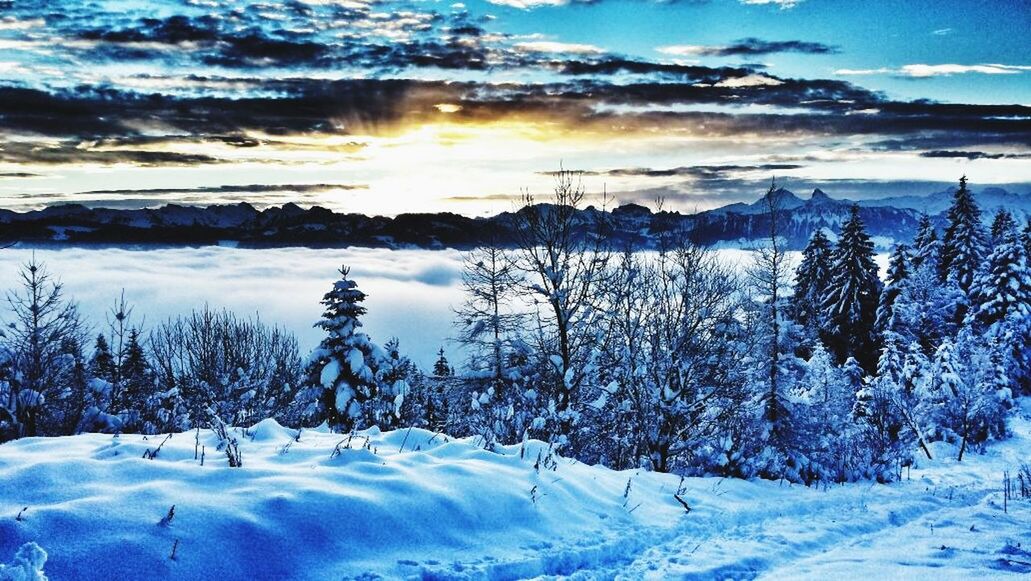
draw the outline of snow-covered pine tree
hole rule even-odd
[[[325,307],[323,317],[316,325],[328,334],[312,354],[308,374],[310,383],[321,388],[320,404],[316,420],[326,420],[332,428],[343,431],[371,426],[377,422],[375,400],[379,397],[377,371],[383,358],[382,350],[372,342],[366,334],[359,331],[361,324],[359,318],[367,312],[361,304],[367,297],[348,276],[349,268],[343,267],[339,270],[341,277],[324,296],[321,302]]]
[[[853,414],[866,425],[865,437],[873,464],[883,465],[885,461],[902,455],[907,447],[900,439],[904,424],[897,407],[893,405],[893,400],[901,389],[901,384],[904,367],[904,354],[897,334],[890,331],[884,334],[880,356],[878,360],[876,375],[857,395]]]
[[[941,282],[935,269],[933,263],[925,263],[914,269],[902,287],[893,305],[893,330],[902,336],[904,344],[918,344],[926,357],[932,357],[944,337],[956,335],[956,310],[959,305],[965,303],[964,295],[953,282]]]
[[[984,227],[982,223],[981,212],[967,186],[966,176],[960,178],[960,186],[954,195],[952,204],[947,213],[949,223],[943,237],[939,269],[939,276],[942,281],[951,280],[965,293],[969,291],[986,255]]]
[[[132,328],[128,333],[124,348],[118,375],[121,384],[112,401],[112,413],[118,414],[122,419],[124,432],[143,431],[146,418],[155,416],[157,412],[147,408],[153,404],[152,397],[155,391],[154,375],[143,347],[140,330]]]
[[[416,371],[415,366],[408,357],[400,353],[399,339],[393,337],[383,346],[387,356],[382,361],[379,381],[380,403],[384,408],[377,415],[380,419],[378,426],[386,431],[401,426],[402,410],[411,389],[411,383]]]
[[[788,396],[788,382],[781,372],[786,349],[783,332],[785,299],[788,282],[790,263],[786,252],[780,241],[780,210],[776,194],[776,184],[772,182],[763,199],[766,218],[769,222],[769,230],[761,243],[752,249],[752,264],[745,268],[745,274],[759,301],[756,334],[762,340],[758,346],[761,374],[757,374],[757,383],[762,386],[763,415],[767,444],[782,457],[776,459],[786,467],[794,462],[795,433],[791,402]]]
[[[1008,369],[1016,389],[1022,392],[1031,391],[1031,342],[1031,267],[1015,223],[1004,223],[992,252],[989,256],[987,268],[979,274],[970,292],[971,308],[967,315],[967,324],[998,341],[1007,354],[1004,367]]]
[[[910,258],[908,246],[904,244],[897,244],[894,248],[889,260],[886,280],[880,298],[876,316],[876,328],[880,334],[895,328],[894,305],[911,273]]]
[[[1003,239],[1004,235],[1008,234],[1011,230],[1016,231],[1017,225],[1011,213],[1004,208],[1000,208],[993,217],[993,221],[990,228],[990,239],[992,247],[997,246]]]
[[[116,367],[115,360],[107,340],[103,334],[98,334],[95,343],[93,356],[90,361],[89,368],[90,373],[93,377],[98,378],[111,383],[115,382],[116,372]]]
[[[877,352],[877,342],[875,332],[876,315],[882,284],[878,276],[878,268],[874,260],[874,247],[859,215],[858,205],[853,205],[849,219],[844,225],[835,251],[831,277],[823,303],[823,311],[828,323],[822,337],[826,345],[840,363],[852,356],[869,372],[876,370]]]
[[[821,306],[830,278],[833,255],[831,244],[822,230],[818,229],[814,232],[802,253],[801,261],[795,272],[794,291],[791,302],[794,319],[803,329],[804,341],[811,350],[819,341],[819,331],[824,325]]]
[[[1026,224],[1022,232],[1021,237],[1022,243],[1025,249],[1025,255],[1029,257],[1029,260],[1031,260],[1031,216],[1029,216]]]
[[[918,444],[928,459],[932,459],[927,437],[925,433],[927,421],[925,405],[922,397],[930,369],[930,363],[918,344],[911,344],[906,352],[899,380],[899,389],[890,394],[892,404],[912,437]]]
[[[1016,225],[1012,220],[996,220],[1000,230],[996,233],[993,225],[993,237],[996,241],[987,263],[987,268],[979,272],[970,288],[970,309],[967,315],[968,322],[979,325],[983,328],[989,328],[1012,316],[1019,317],[1031,317],[1031,273],[1024,247],[1020,240]]]
[[[926,213],[922,213],[920,219],[917,231],[913,241],[913,247],[911,261],[913,268],[917,269],[925,266],[936,270],[940,256],[941,244],[937,232],[932,223],[930,218]]]
[[[438,357],[433,366],[433,376],[440,378],[450,377],[452,374],[452,369],[448,360],[446,357],[443,347],[440,347],[438,353]]]

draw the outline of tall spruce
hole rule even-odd
[[[903,288],[911,274],[910,258],[908,245],[903,244],[897,244],[894,249],[889,259],[885,284],[881,294],[877,312],[877,329],[880,334],[894,328],[894,305]]]
[[[829,283],[833,256],[831,244],[821,229],[814,232],[802,254],[801,260],[795,274],[794,292],[791,303],[795,320],[802,326],[807,341],[815,346],[818,341],[818,333],[824,324],[821,306]]]
[[[941,243],[936,230],[927,214],[923,213],[920,217],[917,232],[914,238],[913,243],[911,262],[914,269],[928,265],[935,268],[939,259],[941,247]]]
[[[823,303],[823,311],[828,323],[823,338],[825,345],[835,356],[838,362],[843,362],[853,356],[868,373],[875,373],[878,356],[875,332],[876,315],[882,286],[878,274],[878,268],[874,260],[874,246],[859,215],[858,205],[853,205],[848,221],[843,225],[838,244],[835,250],[831,277]]]
[[[948,224],[943,237],[941,256],[939,267],[939,276],[942,281],[951,280],[965,293],[969,291],[986,255],[984,230],[980,210],[967,186],[967,179],[964,175],[960,180],[960,186],[954,195],[952,204],[947,213]]]

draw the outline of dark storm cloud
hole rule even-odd
[[[188,166],[224,163],[228,162],[209,155],[162,151],[128,150],[93,150],[78,141],[64,140],[56,143],[49,141],[44,144],[21,142],[13,143],[9,142],[0,147],[0,161],[8,163],[55,165],[64,164],[90,163],[107,164],[128,163],[143,166]]]
[[[992,153],[979,151],[932,150],[920,153],[921,157],[934,158],[962,158],[970,160],[983,159],[990,159],[994,160],[1001,159],[1031,159],[1031,154],[1027,153]]]
[[[178,194],[206,194],[251,193],[287,192],[298,193],[315,193],[339,190],[360,190],[369,188],[366,184],[253,184],[251,185],[226,185],[190,188],[159,188],[135,189],[92,190],[78,193],[82,195],[155,195]]]
[[[775,164],[741,165],[727,164],[729,165],[705,165],[680,167],[664,169],[644,168],[618,168],[600,171],[583,171],[578,173],[588,176],[637,177],[688,177],[704,180],[722,180],[735,173],[758,171],[770,171],[800,169],[805,166],[793,164]],[[540,172],[544,175],[558,175],[556,171]]]
[[[835,54],[840,51],[837,47],[818,42],[814,42],[798,40],[776,41],[770,41],[749,37],[734,42],[728,45],[714,46],[703,46],[693,47],[692,53],[701,56],[758,56],[779,53],[827,54]]]
[[[640,75],[656,74],[669,77],[685,77],[712,84],[729,79],[740,78],[757,72],[766,67],[752,63],[741,67],[707,67],[703,66],[662,63],[611,56],[593,60],[575,60],[553,61],[547,64],[562,74],[573,75],[612,75],[620,73],[642,74]]]

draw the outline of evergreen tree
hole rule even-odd
[[[438,358],[434,364],[433,369],[433,375],[439,378],[450,377],[452,374],[452,369],[445,355],[443,347],[440,347],[438,354]]]
[[[981,212],[967,186],[966,176],[960,178],[960,187],[954,195],[953,202],[947,214],[949,222],[943,238],[941,257],[939,265],[939,276],[942,281],[951,280],[965,293],[969,291],[985,256],[984,228],[981,219]]]
[[[913,249],[911,263],[914,268],[919,268],[927,265],[936,270],[940,255],[941,245],[938,236],[937,231],[934,227],[929,217],[926,213],[922,213],[920,219],[917,232],[913,241]]]
[[[1026,255],[1014,222],[1003,220],[997,235],[993,234],[997,241],[988,259],[987,268],[978,274],[970,289],[970,309],[967,320],[985,327],[990,327],[1010,317],[1031,317],[1031,276]]]
[[[853,416],[858,417],[862,417],[865,413],[865,402],[870,398],[866,379],[867,375],[865,371],[854,357],[849,357],[841,367],[841,373],[844,384],[847,388],[845,391],[852,402],[851,411]]]
[[[122,419],[125,432],[143,431],[145,418],[154,414],[153,410],[148,409],[155,387],[154,376],[142,344],[140,331],[134,328],[129,330],[118,374],[120,381],[117,392],[113,395],[112,408],[113,413],[117,413]]]
[[[869,372],[875,370],[877,361],[875,329],[876,313],[882,287],[874,257],[874,247],[859,216],[859,208],[854,204],[849,220],[843,225],[841,235],[835,252],[831,277],[823,303],[823,311],[828,323],[823,338],[826,345],[840,363],[854,356],[862,367]]]
[[[115,360],[108,343],[103,334],[98,334],[95,344],[93,357],[90,362],[89,369],[91,376],[102,379],[110,383],[114,383],[116,374],[115,367]]]
[[[993,247],[1002,242],[1004,235],[1008,234],[1011,230],[1016,230],[1017,226],[1015,221],[1010,213],[1005,209],[1000,208],[995,215],[990,229],[991,243]]]
[[[83,403],[84,389],[81,348],[85,331],[76,306],[65,298],[62,285],[55,281],[44,265],[32,259],[19,272],[21,287],[7,295],[12,320],[3,331],[6,346],[10,353],[11,369],[10,380],[0,394],[0,406],[7,408],[3,416],[11,418],[11,432],[17,436],[64,435],[71,433],[77,426]]]
[[[954,335],[956,331],[956,309],[966,301],[963,293],[951,282],[942,283],[932,264],[926,263],[914,269],[902,287],[893,305],[893,321],[892,330],[901,335],[905,344],[917,344],[928,358],[932,356],[944,337]]]
[[[807,342],[811,344],[818,343],[818,331],[824,324],[821,306],[830,278],[833,255],[831,244],[820,228],[814,232],[802,254],[801,260],[795,274],[794,293],[792,299],[792,308],[795,320],[801,325]]]
[[[1029,257],[1029,260],[1031,260],[1031,217],[1029,217],[1025,226],[1022,232],[1021,238],[1025,251],[1025,255]]]
[[[890,257],[887,272],[887,278],[880,299],[877,311],[877,326],[878,332],[882,333],[895,327],[894,306],[897,299],[910,276],[911,272],[909,250],[905,244],[897,244]]]
[[[383,354],[366,335],[358,330],[361,326],[359,318],[367,312],[361,304],[367,297],[348,276],[350,269],[343,267],[339,270],[341,277],[324,296],[321,302],[325,307],[323,317],[316,325],[328,334],[313,353],[308,372],[310,383],[321,388],[320,405],[316,419],[324,419],[335,429],[346,431],[368,427],[376,421],[376,400],[379,396],[377,370]]]
[[[401,425],[402,409],[411,390],[411,384],[417,370],[409,358],[400,353],[399,341],[396,337],[389,340],[384,346],[386,356],[382,363],[382,368],[379,379],[380,403],[385,407],[377,415],[380,419],[379,425],[380,429],[393,429]]]

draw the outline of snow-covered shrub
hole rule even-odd
[[[10,563],[0,563],[0,581],[48,581],[43,569],[48,557],[47,553],[38,545],[32,541],[23,545],[18,549]]]
[[[233,425],[247,424],[268,417],[282,417],[303,382],[303,369],[296,338],[281,328],[267,326],[259,319],[243,319],[226,310],[216,311],[206,307],[187,316],[176,317],[161,324],[150,332],[150,355],[156,386],[140,385],[149,392],[142,400],[155,393],[166,393],[175,388],[185,404],[191,426],[206,423],[206,411],[209,406]],[[139,380],[145,384],[148,380],[144,370]],[[132,386],[126,385],[126,393],[132,392]]]

